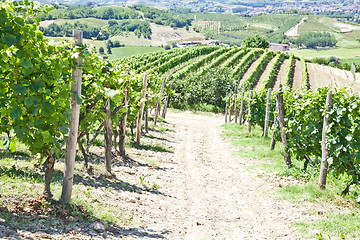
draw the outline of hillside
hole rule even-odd
[[[289,68],[289,57],[281,53],[274,53],[270,51],[259,50],[253,49],[254,50],[247,49],[244,54],[242,48],[232,47],[216,47],[206,53],[198,53],[187,58],[183,58],[183,61],[177,63],[176,59],[180,59],[196,49],[171,50],[170,52],[164,52],[156,58],[160,60],[156,64],[151,62],[140,68],[134,67],[140,71],[158,71],[162,74],[167,74],[169,77],[181,82],[190,75],[200,77],[205,76],[208,71],[216,69],[224,70],[228,71],[232,79],[238,83],[240,88],[245,90],[252,89],[258,90],[266,86],[270,86],[276,90],[281,84],[294,90],[304,86],[302,71],[308,72],[309,78],[307,83],[310,89],[315,90],[323,86],[329,86],[338,88],[351,87],[351,91],[356,92],[360,92],[360,74],[356,72],[356,79],[355,83],[352,72],[311,63],[306,64],[307,68],[304,70],[299,60],[294,59],[294,63],[290,66],[293,74],[289,75],[289,79],[285,80],[286,69]],[[145,62],[152,54],[141,57]],[[171,68],[164,67],[175,61]],[[198,49],[205,49],[211,47],[198,47]],[[262,54],[252,54],[258,50]],[[276,58],[279,58],[277,64],[274,63]],[[243,85],[248,81],[250,85]],[[262,60],[265,56],[268,60]]]
[[[306,58],[325,57],[329,57],[333,56],[341,58],[352,58],[352,59],[360,57],[360,42],[357,40],[360,39],[360,25],[357,25],[346,23],[341,22],[329,17],[321,16],[308,16],[297,26],[297,36],[309,32],[328,32],[334,35],[338,42],[336,48],[310,50],[312,49],[302,49],[298,50],[296,49],[292,51],[295,54]]]

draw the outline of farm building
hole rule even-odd
[[[274,43],[270,43],[269,51],[270,50],[271,50],[275,52],[280,51],[286,52],[289,51],[290,47],[288,44],[282,44]]]

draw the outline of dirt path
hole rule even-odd
[[[302,82],[302,73],[301,62],[297,60],[295,60],[295,65],[293,81],[291,89],[294,90],[298,88],[301,88]]]
[[[95,197],[88,204],[94,204],[100,201],[106,201],[120,215],[124,215],[124,226],[120,227],[112,225],[104,231],[96,231],[81,223],[71,226],[62,225],[59,221],[48,226],[40,225],[18,228],[14,231],[0,225],[0,239],[2,231],[7,231],[6,235],[19,239],[136,239],[207,240],[214,239],[218,240],[257,239],[301,239],[291,227],[291,223],[309,221],[325,217],[310,213],[321,210],[318,205],[308,203],[296,204],[279,200],[271,196],[268,192],[281,186],[276,178],[259,178],[256,172],[249,172],[243,167],[255,164],[258,160],[248,160],[232,155],[233,151],[238,150],[231,146],[222,139],[220,135],[222,131],[219,126],[223,123],[223,117],[212,115],[198,115],[188,112],[175,113],[170,111],[167,117],[168,123],[158,123],[169,130],[166,131],[152,131],[146,137],[142,138],[142,144],[163,146],[174,152],[168,152],[128,148],[129,160],[122,162],[116,162],[113,167],[114,178],[123,185],[134,186],[130,188],[118,188],[114,185],[112,190],[106,189],[100,185],[88,193]],[[152,187],[158,186],[157,191]]]
[[[283,84],[285,77],[285,73],[287,68],[289,64],[289,60],[287,59],[286,58],[280,67],[280,69],[277,76],[277,79],[274,85],[273,90],[278,90],[280,86],[280,84]]]
[[[298,28],[304,21],[305,19],[306,21],[307,17],[304,17],[301,21],[285,33],[286,36],[289,37],[294,37],[299,36],[298,32]]]
[[[152,200],[145,208],[141,205],[138,212],[142,217],[141,226],[163,236],[167,239],[187,239],[191,240],[226,239],[300,239],[290,227],[293,222],[307,220],[311,211],[317,208],[314,206],[296,205],[274,199],[267,192],[275,187],[264,180],[256,177],[256,173],[249,173],[244,169],[244,165],[249,165],[248,161],[232,156],[233,148],[226,143],[220,136],[221,131],[219,127],[222,123],[222,117],[193,115],[195,114],[187,113],[170,113],[167,119],[176,125],[176,139],[174,143],[174,152],[173,159],[164,161],[162,165],[166,165],[164,175],[153,176],[162,187],[163,194],[151,196]]]
[[[266,66],[266,67],[259,79],[255,87],[254,86],[254,91],[255,89],[257,91],[261,89],[264,81],[267,76],[271,70],[273,65],[275,61],[275,58],[272,58],[268,63]]]

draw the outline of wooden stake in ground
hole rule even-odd
[[[229,122],[231,122],[231,115],[232,105],[233,101],[232,100],[233,94],[231,89],[230,92],[230,97],[229,112]]]
[[[107,173],[111,174],[112,158],[112,131],[111,112],[111,101],[110,97],[106,97],[105,99],[104,114],[105,112],[104,121],[104,129],[105,157],[105,168],[107,172]],[[105,56],[102,58],[106,61],[109,57]],[[110,86],[108,82],[106,88],[110,88]]]
[[[331,108],[332,108],[333,102],[333,94],[330,92],[328,92],[326,102],[326,111],[324,117],[323,125],[322,140],[322,157],[320,171],[318,186],[322,189],[325,189],[326,183],[327,174],[328,166],[328,162],[327,160],[329,156],[329,153],[327,147],[326,148],[327,138],[326,129],[328,125],[328,113]]]
[[[141,101],[139,113],[137,121],[136,137],[136,141],[139,145],[140,144],[141,130],[142,121],[143,113],[146,97],[147,78],[147,73],[145,73],[143,80],[143,85]]]
[[[170,91],[167,92],[167,97],[166,97],[164,105],[162,114],[162,118],[164,118],[165,120],[168,105],[169,101],[170,93]],[[170,86],[169,87],[170,89]]]
[[[251,103],[253,95],[253,90],[250,90],[249,95],[249,106],[248,113],[249,117],[248,121],[247,130],[250,134],[251,132]]]
[[[161,105],[160,104],[161,100],[164,90],[166,79],[166,77],[164,77],[163,80],[160,93],[160,96],[155,109],[155,113],[154,124],[156,127],[158,115],[159,114]]]
[[[83,59],[80,55],[76,60],[77,64],[76,68],[72,71],[72,77],[74,81],[71,85],[71,94],[70,102],[72,111],[70,123],[70,128],[69,135],[68,139],[66,143],[65,164],[63,183],[62,190],[62,194],[60,200],[60,202],[66,203],[70,202],[71,198],[73,182],[74,168],[76,152],[76,146],[78,133],[80,105],[76,102],[76,97],[81,98],[81,89],[82,73],[82,69],[78,68],[82,63]],[[74,46],[82,44],[83,40],[83,35],[82,31],[78,30],[73,30]]]
[[[228,93],[226,93],[226,98],[225,113],[225,123],[227,123],[228,109],[228,105],[227,101],[228,97]]]
[[[104,126],[105,154],[105,168],[107,172],[111,174],[112,156],[112,130],[111,115],[111,111],[110,98],[107,98],[105,102],[105,106],[104,110],[105,114],[104,119]]]
[[[235,89],[234,105],[234,111],[235,119],[235,123],[237,123],[238,113],[237,98],[237,86]]]
[[[127,85],[124,90],[124,97],[123,104],[124,102],[125,111],[122,118],[120,127],[119,132],[119,151],[122,157],[125,157],[125,146],[126,128],[127,119],[128,107],[128,103],[129,93],[128,95],[129,88]]]
[[[145,131],[147,134],[149,130],[148,129],[149,112],[149,98],[147,93],[146,95],[146,99],[147,101],[145,115]]]
[[[244,106],[244,92],[242,92],[242,94],[240,106],[239,122],[239,123],[241,126],[243,122]]]
[[[274,128],[272,135],[271,144],[270,149],[273,150],[275,149],[276,142],[275,139],[275,135],[276,129]],[[276,99],[276,111],[278,111],[278,102]],[[276,123],[277,119],[276,114],[274,117],[274,124]]]
[[[264,130],[264,138],[267,138],[268,137],[268,133],[270,118],[270,112],[271,100],[271,96],[272,90],[270,87],[268,90],[266,105],[265,123]]]
[[[287,138],[286,134],[284,130],[285,126],[285,122],[284,117],[285,119],[285,113],[283,99],[282,91],[281,90],[276,94],[278,105],[278,114],[279,120],[280,132],[283,144],[284,155],[284,159],[285,163],[288,167],[291,167],[291,159],[290,155],[287,150],[288,146],[287,142]]]

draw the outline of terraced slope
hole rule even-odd
[[[185,49],[173,50],[167,52],[143,55],[143,59],[136,60],[142,64],[132,66],[139,72],[150,71],[155,71],[166,76],[181,80],[188,76],[196,76],[200,77],[213,69],[220,69],[220,71],[228,71],[231,77],[244,89],[250,89],[259,90],[265,86],[269,86],[275,90],[279,89],[280,84],[284,84],[289,81],[291,91],[300,88],[303,86],[303,71],[302,66],[299,60],[295,60],[293,74],[289,74],[289,56],[285,55],[280,55],[259,49],[246,49],[235,47],[205,46],[199,46]],[[330,86],[339,88],[348,87],[354,92],[360,92],[360,74],[356,75],[357,81],[354,81],[354,77],[351,72],[311,63],[307,63],[307,72],[309,77],[308,81],[311,89],[315,90],[323,86]]]

